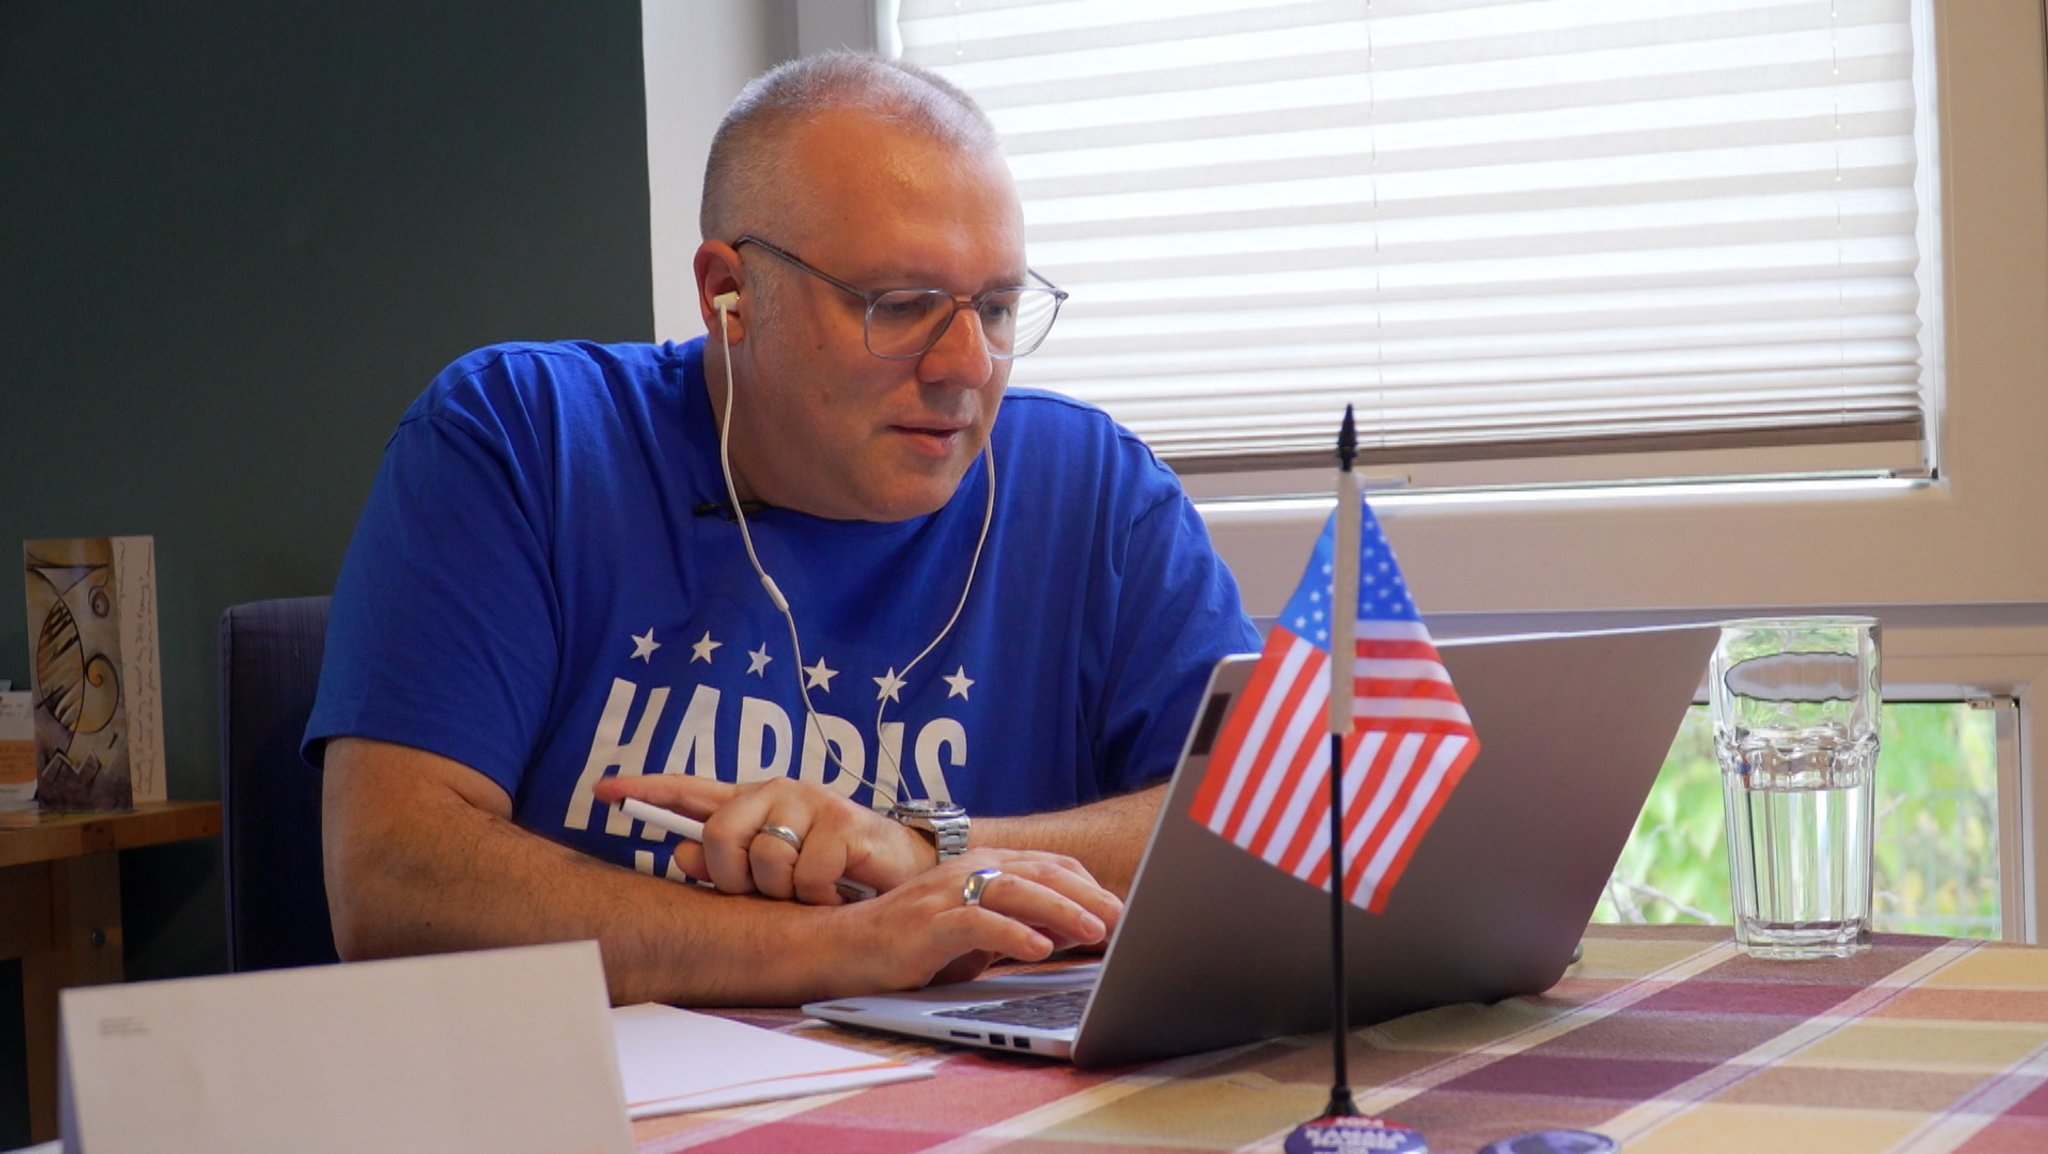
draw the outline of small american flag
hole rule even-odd
[[[1380,911],[1419,841],[1479,750],[1477,736],[1416,610],[1392,552],[1369,507],[1360,502],[1362,522],[1353,690],[1355,726],[1342,744],[1347,898],[1373,912]],[[1328,699],[1331,597],[1336,521],[1334,514],[1323,529],[1303,578],[1270,633],[1245,693],[1220,734],[1191,812],[1196,821],[1269,863],[1322,889],[1330,887]]]

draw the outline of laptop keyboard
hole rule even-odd
[[[1078,1025],[1092,990],[1083,988],[1031,995],[954,1010],[937,1012],[932,1016],[1053,1030],[1072,1028]]]

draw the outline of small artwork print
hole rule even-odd
[[[24,544],[36,751],[36,799],[46,807],[103,810],[131,808],[138,801],[162,800],[165,796],[161,733],[161,707],[152,538],[146,537],[35,540]]]
[[[34,805],[37,785],[33,717],[30,692],[0,691],[0,812]]]

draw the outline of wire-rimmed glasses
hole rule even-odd
[[[1035,272],[1027,269],[1035,284],[993,287],[965,299],[939,288],[906,288],[866,291],[820,270],[787,251],[751,234],[732,242],[735,249],[749,244],[865,302],[864,339],[869,352],[884,359],[913,359],[924,355],[941,339],[958,310],[969,307],[976,313],[991,358],[1006,360],[1026,356],[1042,344],[1068,294]]]

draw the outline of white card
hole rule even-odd
[[[627,1154],[632,1148],[598,947],[593,941],[65,990],[61,996],[61,1092],[66,1154],[276,1154],[352,1154],[372,1150],[390,1154]]]

